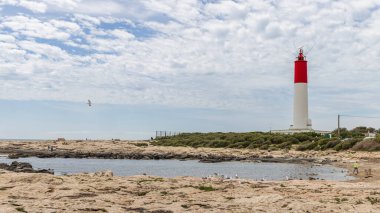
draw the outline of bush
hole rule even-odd
[[[260,146],[259,149],[262,150],[268,150],[269,149],[269,145],[268,144],[264,144]]]
[[[380,135],[379,132],[376,136],[375,141],[380,142]]]
[[[326,149],[334,148],[336,146],[340,143],[340,140],[334,140],[327,142],[325,146],[322,148],[323,150]]]
[[[304,142],[298,146],[296,150],[300,151],[311,150],[315,148],[315,146],[316,148],[318,144],[315,142],[305,141],[307,142]]]
[[[319,150],[334,149],[338,151],[342,150],[346,150],[358,145],[357,143],[364,137],[360,135],[364,131],[364,127],[360,127],[350,131],[346,130],[347,134],[353,139],[342,141],[336,138],[326,138],[321,135],[313,133],[302,133],[290,135],[266,133],[260,132],[232,133],[234,132],[224,133],[219,132],[211,133],[184,133],[174,136],[162,138],[158,138],[149,144],[159,146],[182,146],[201,147],[222,148],[226,147],[230,148],[247,149],[275,150],[280,149],[291,149],[295,145],[296,149],[300,151],[311,150]],[[357,149],[370,150],[376,150],[377,144],[368,145],[368,142],[356,147]],[[374,141],[380,144],[380,133]]]
[[[291,149],[292,145],[292,142],[285,142],[276,146],[279,148],[282,149]]]
[[[375,140],[365,140],[356,144],[353,148],[353,150],[360,151],[380,151],[380,143]]]

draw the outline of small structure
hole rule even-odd
[[[57,141],[66,141],[65,138],[58,138]]]
[[[368,131],[365,135],[365,136],[364,140],[375,139],[377,134],[376,133],[372,133]]]

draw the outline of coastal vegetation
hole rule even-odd
[[[326,150],[330,149],[338,151],[351,149],[355,150],[380,151],[380,133],[373,139],[366,139],[366,133],[371,132],[378,132],[380,131],[370,127],[357,127],[351,130],[347,130],[346,128],[340,128],[340,138],[338,138],[338,132],[336,129],[330,134],[323,135],[315,133],[299,133],[290,135],[282,134],[276,134],[268,132],[224,133],[220,132],[204,133],[184,133],[169,137],[161,137],[156,139],[152,144],[162,146],[187,146],[194,147],[227,148],[250,149],[273,150],[284,150],[295,149],[300,151],[311,150]]]
[[[193,187],[203,191],[215,191],[216,189],[211,186],[205,186],[201,185],[203,186]]]

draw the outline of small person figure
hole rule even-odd
[[[353,172],[354,175],[358,175],[359,171],[359,169],[358,171],[359,166],[357,162],[356,161],[353,165],[353,169],[354,167]]]

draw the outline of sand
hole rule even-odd
[[[255,150],[215,149],[200,148],[196,149],[184,147],[177,148],[169,147],[141,147],[135,146],[131,143],[119,142],[91,142],[86,142],[42,142],[33,143],[23,142],[8,142],[0,143],[0,150],[4,153],[12,147],[16,147],[24,149],[45,149],[48,143],[63,149],[79,150],[88,152],[117,151],[162,152],[166,153],[175,152],[213,154],[218,153],[222,155],[250,155],[254,154],[280,156],[305,157],[311,157],[323,160],[329,159],[336,165],[351,169],[352,161],[359,161],[360,167],[360,173],[357,179],[353,181],[292,180],[288,181],[267,181],[227,180],[207,179],[188,177],[166,178],[147,176],[119,177],[108,175],[83,174],[60,176],[44,174],[16,173],[0,170],[0,212],[157,212],[284,212],[380,212],[380,153],[354,152],[298,152],[294,151],[286,152],[280,151],[271,153]],[[373,177],[365,177],[364,169],[372,169]]]

